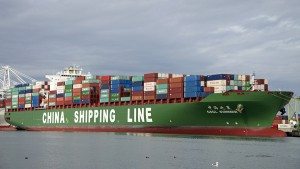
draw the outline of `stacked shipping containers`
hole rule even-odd
[[[169,97],[170,99],[183,98],[184,86],[184,79],[183,74],[181,77],[180,75],[175,77],[172,74],[172,78],[169,79]]]
[[[73,90],[72,88],[73,96],[73,104],[77,104],[77,105],[82,103],[81,99],[82,87],[82,82],[85,78],[86,77],[80,76],[78,78],[77,76],[73,82]]]
[[[250,75],[242,75],[224,74],[217,74],[215,75],[208,75],[207,78],[207,87],[213,87],[214,89],[214,93],[221,93],[232,90],[250,90]]]
[[[200,97],[205,97],[206,95],[206,93],[204,93],[204,89],[202,85],[201,87],[201,77],[203,76],[197,75],[188,75],[184,77],[184,96],[185,98]]]
[[[65,105],[72,105],[73,103],[73,80],[68,80],[66,81],[65,82],[65,87],[64,91],[65,95]]]
[[[99,84],[99,80],[95,79],[87,79],[82,81],[82,92],[81,94],[82,104],[94,104],[98,103],[99,97],[99,91],[100,89]]]
[[[149,74],[144,74],[144,100],[155,100],[156,98],[156,82],[158,78],[158,73],[147,73]]]
[[[143,100],[144,94],[144,76],[133,76],[132,79],[132,101],[134,101]]]
[[[254,81],[253,90],[264,91],[268,91],[268,80],[264,79],[255,79]]]
[[[129,76],[113,76],[111,79],[110,99],[111,102],[117,102],[121,101],[121,97],[123,101],[130,101],[131,97],[131,81]]]
[[[110,86],[111,76],[101,76],[100,79],[100,103],[104,103],[109,102],[110,98],[109,95],[110,97]]]

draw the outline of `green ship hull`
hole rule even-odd
[[[155,133],[197,134],[206,135],[227,135],[250,136],[284,136],[284,134],[272,127],[272,123],[277,112],[287,104],[291,98],[293,94],[292,92],[229,92],[221,94],[212,94],[208,96],[200,101],[193,102],[144,104],[140,105],[100,106],[86,106],[75,108],[61,108],[37,110],[5,112],[5,118],[8,123],[20,129],[31,130],[40,130],[45,131],[49,130],[64,131],[93,131],[116,132],[132,132]]]

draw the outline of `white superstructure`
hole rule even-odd
[[[91,76],[91,74],[89,73],[85,74],[82,72],[82,68],[80,68],[77,66],[70,66],[66,68],[63,71],[59,72],[55,75],[48,75],[44,76],[50,81],[50,89],[52,90],[56,90],[57,88],[57,82],[65,81],[69,79],[72,79],[79,76]]]

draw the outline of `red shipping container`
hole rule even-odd
[[[82,88],[76,88],[71,90],[73,90],[73,93],[77,93],[82,91]]]
[[[67,100],[69,101],[65,101],[64,104],[67,105],[72,105],[73,103],[73,101],[71,100]]]
[[[144,94],[144,96],[155,96],[156,95],[156,91],[145,91]]]
[[[155,100],[156,98],[156,96],[144,96],[144,100]]]
[[[170,93],[169,96],[171,98],[183,98],[183,93]]]
[[[158,73],[146,73],[145,75],[144,73],[144,78],[157,78],[158,77]]]
[[[85,80],[85,76],[79,76],[75,78],[75,81],[79,80],[77,81],[81,81]]]
[[[81,92],[73,92],[73,97],[76,96],[81,96]]]
[[[18,102],[25,102],[25,97],[21,97],[23,98],[18,98]]]
[[[65,101],[72,101],[74,99],[71,97],[65,97]]]
[[[57,100],[56,105],[61,106],[59,105],[64,105],[64,101],[58,101]]]
[[[182,83],[170,83],[170,88],[183,88],[184,86],[184,84]]]
[[[211,93],[215,92],[214,91],[214,87],[204,87],[204,92]]]
[[[183,93],[184,89],[183,91],[183,87],[178,87],[180,88],[170,88],[169,91],[171,93]]]
[[[101,80],[100,84],[110,84],[110,80]]]
[[[63,96],[62,98],[56,98],[56,101],[59,102],[64,101],[64,100]]]
[[[111,80],[111,76],[105,75],[107,76],[101,76],[101,80],[100,78],[101,82],[104,81],[110,81]]]
[[[143,96],[144,92],[142,91],[132,91],[132,96]]]
[[[169,81],[171,83],[181,83],[179,82],[183,83],[184,78],[182,77],[173,77],[175,78],[170,78]]]
[[[143,96],[132,96],[132,101],[143,100]]]
[[[73,84],[82,84],[82,80],[74,80]]]
[[[146,83],[147,82],[156,82],[157,81],[157,77],[147,77],[149,78],[144,78],[144,82]]]
[[[56,98],[49,98],[49,100],[48,98],[49,102],[56,102]]]
[[[157,79],[157,84],[168,84],[169,82],[169,78],[164,78],[166,79]]]
[[[99,83],[84,83],[86,84],[82,84],[82,88],[91,87],[95,87],[98,88],[96,87],[100,88]]]

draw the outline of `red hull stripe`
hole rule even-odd
[[[94,132],[122,132],[145,133],[157,133],[174,134],[178,134],[201,135],[214,135],[235,136],[239,136],[260,137],[285,137],[286,135],[287,134],[274,128],[228,128],[206,127],[195,127],[185,128],[181,127],[175,128],[153,127],[137,128],[124,128],[102,127],[29,127],[25,129],[27,130],[36,131],[71,131]]]

